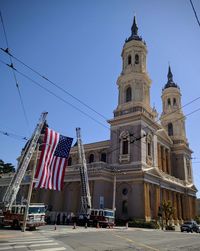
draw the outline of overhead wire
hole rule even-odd
[[[12,66],[14,65],[10,65],[5,62],[4,61],[0,59],[0,62],[5,65],[11,68],[13,68],[13,70],[14,70],[19,74],[30,81],[31,82],[38,86],[42,89],[54,96],[63,102],[72,107],[76,110],[80,112],[92,120],[104,127],[108,129],[109,129],[109,127],[97,120],[91,116],[87,113],[82,110],[74,105],[70,103],[61,97],[50,90],[43,86],[39,83],[33,79],[28,76],[17,69]]]
[[[15,83],[18,93],[20,100],[21,105],[23,112],[24,116],[28,129],[28,131],[30,131],[29,126],[29,122],[25,108],[25,107],[21,93],[19,86],[19,83],[16,76],[15,72],[11,66],[12,70],[10,71],[12,71]],[[0,17],[3,29],[5,39],[7,48],[8,51],[9,46],[8,42],[8,38],[7,36],[5,27],[3,17],[1,11],[0,9]],[[10,63],[13,67],[13,64],[12,57],[8,54],[9,55]]]
[[[8,64],[2,60],[0,58],[0,62],[5,65],[11,68],[19,74],[21,75],[30,81],[35,84],[49,93],[62,101],[80,112],[91,119],[99,124],[105,128],[110,130],[110,128],[104,124],[94,118],[87,113],[80,109],[74,105],[70,103],[56,94],[45,87],[43,86],[39,83],[31,78],[14,67],[13,64]],[[187,103],[181,107],[173,111],[168,114],[166,114],[166,117],[176,112],[186,106],[200,99],[200,97],[198,97]],[[130,135],[135,138],[130,142],[132,143],[136,142],[145,137],[146,137],[146,134],[143,135],[138,137],[137,135],[137,138],[134,134]],[[200,110],[200,108],[194,111],[193,111],[185,116],[182,117],[177,119],[178,120],[183,119],[183,118],[192,114]],[[156,121],[151,121],[151,123],[157,125],[156,122],[160,121],[158,120]],[[119,149],[119,147],[116,148],[110,151],[111,152],[115,151]],[[8,52],[7,52],[3,49],[1,47],[1,50],[7,53],[10,53]],[[147,126],[142,129],[148,128],[148,126]],[[135,145],[138,147],[141,147],[139,146]],[[113,132],[117,133],[114,131],[113,131]],[[173,121],[174,122],[177,120]]]
[[[54,80],[54,82],[47,77],[42,74],[38,71],[34,69],[34,68],[30,66],[26,63],[21,60],[17,57],[9,52],[9,50],[1,48],[2,51],[7,54],[14,59],[30,70],[32,71],[43,79],[49,82],[49,83],[65,93],[80,103],[94,112],[101,117],[106,120],[106,124],[108,119],[103,115],[87,104],[78,98],[76,97],[68,91],[62,87],[58,85]],[[173,111],[165,116],[166,117],[176,112],[200,99],[200,96],[194,99],[182,106]],[[150,123],[155,124],[161,120],[159,119]],[[134,136],[136,140],[139,137],[137,137],[133,135],[133,138]],[[142,129],[149,127],[147,126]]]
[[[11,57],[33,72],[39,76],[43,79],[49,82],[49,83],[65,93],[66,94],[74,99],[80,103],[84,106],[86,107],[101,117],[106,120],[109,120],[104,115],[100,113],[89,105],[84,102],[80,99],[75,96],[65,89],[59,85],[55,82],[51,80],[47,77],[43,75],[38,71],[34,69],[25,63],[21,60],[19,59],[9,52],[10,51],[2,48],[1,49],[1,50],[8,54]]]
[[[198,18],[197,13],[196,11],[193,3],[192,0],[190,0],[190,3],[192,8],[197,22],[200,28],[200,22]]]
[[[0,132],[2,135],[11,137],[16,139],[23,140],[27,141],[28,139],[27,138],[20,135],[19,135],[12,133],[0,130]]]

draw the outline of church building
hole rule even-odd
[[[85,144],[84,147],[86,157],[92,206],[94,208],[112,208],[116,210],[116,218],[121,219],[143,219],[147,221],[158,219],[159,208],[162,202],[170,200],[175,208],[174,220],[177,222],[195,217],[196,199],[196,194],[197,190],[194,185],[192,172],[191,157],[192,151],[189,147],[185,129],[185,118],[182,110],[181,99],[181,92],[180,88],[174,81],[172,72],[169,66],[166,83],[163,87],[161,95],[162,101],[162,113],[158,121],[158,115],[155,109],[151,107],[150,100],[150,93],[151,81],[147,71],[146,61],[147,59],[147,47],[145,42],[139,34],[136,19],[134,18],[130,37],[126,39],[121,53],[122,61],[122,69],[117,80],[118,96],[118,104],[113,113],[113,117],[108,122],[110,125],[110,139],[104,141]],[[64,180],[64,190],[60,192],[41,189],[33,191],[32,198],[33,202],[43,202],[49,206],[52,211],[78,214],[80,209],[81,193],[80,175],[79,170],[77,146],[71,147],[71,149]]]

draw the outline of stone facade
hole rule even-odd
[[[157,114],[156,110],[150,106],[150,93],[151,81],[148,75],[146,67],[147,47],[145,43],[138,34],[138,30],[136,22],[134,17],[131,35],[125,42],[122,51],[122,71],[117,81],[118,91],[119,89],[118,105],[114,111],[114,117],[107,122],[110,124],[110,140],[99,142],[84,145],[88,169],[89,181],[90,190],[93,208],[116,208],[116,218],[125,219],[135,218],[144,219],[148,221],[152,219],[158,219],[158,210],[163,200],[170,200],[176,209],[174,217],[176,221],[195,218],[196,193],[197,191],[193,183],[191,160],[191,152],[186,136],[185,127],[185,123],[181,106],[181,96],[180,89],[173,81],[173,76],[169,67],[168,80],[162,91],[163,111],[160,118],[161,123],[158,123]],[[44,202],[54,211],[65,212],[68,214],[72,212],[75,214],[79,212],[81,191],[77,147],[76,145],[71,149],[68,167],[67,166],[64,180],[65,184],[62,192],[49,191],[45,190],[34,190],[32,196],[32,202]],[[27,185],[24,183],[20,192],[21,195]]]

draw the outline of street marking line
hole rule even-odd
[[[31,247],[44,246],[49,246],[47,245],[55,246],[59,244],[57,243],[49,243],[51,244],[47,243],[42,243],[44,244],[32,244],[27,247]]]
[[[140,243],[137,242],[125,237],[119,236],[121,235],[113,234],[115,236],[128,241],[136,244],[137,245],[142,246],[155,251],[159,251],[159,249],[154,248],[150,246]]]
[[[0,248],[0,250],[4,250],[13,249],[13,247],[12,247],[4,247]],[[26,246],[24,245],[20,245],[22,246],[18,246],[14,247],[15,249],[22,248],[26,248]]]
[[[37,240],[33,241],[26,241],[22,242],[21,240],[20,242],[14,241],[16,242],[9,241],[6,243],[0,243],[0,246],[12,245],[27,244],[35,243],[35,241],[37,241],[37,243],[42,243],[40,244],[45,243],[50,243],[55,241],[53,240],[43,240],[39,241],[37,238]]]
[[[66,250],[66,248],[62,247],[58,248],[51,248],[45,249],[33,250],[36,251],[53,251]]]

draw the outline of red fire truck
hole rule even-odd
[[[11,210],[7,210],[3,212],[2,213],[1,220],[1,224],[4,226],[10,226],[14,228],[18,228],[23,226],[24,215],[25,211],[26,205],[13,205],[11,208]],[[26,227],[32,230],[36,228],[37,227],[45,225],[45,208],[44,204],[40,203],[35,203],[37,204],[30,204],[29,207],[29,211],[28,213]]]

